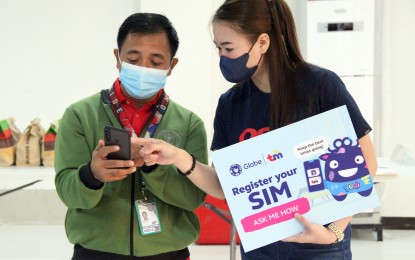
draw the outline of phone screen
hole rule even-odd
[[[324,183],[322,175],[320,162],[319,158],[314,160],[306,161],[304,163],[305,172],[307,181],[308,188],[310,192],[324,190]]]
[[[111,126],[106,126],[104,129],[105,146],[114,145],[118,145],[120,148],[120,150],[110,153],[107,155],[107,159],[130,160],[131,160],[131,143],[129,131],[124,129],[118,128]]]

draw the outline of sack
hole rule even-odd
[[[55,143],[58,130],[59,122],[61,120],[57,120],[50,125],[49,129],[48,129],[43,137],[42,142],[42,154],[41,152],[43,166],[44,165],[45,166],[53,167],[54,165],[55,151]]]
[[[21,133],[14,124],[14,118],[10,118],[8,119],[0,120],[0,166],[10,166],[15,163],[16,151],[16,146],[17,142],[21,135]]]
[[[42,138],[45,133],[44,128],[40,124],[40,120],[41,119],[37,118],[32,120],[30,124],[24,131],[17,144],[16,157],[16,166],[41,166],[41,144]]]

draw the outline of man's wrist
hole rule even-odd
[[[81,182],[85,184],[84,185],[91,189],[92,189],[96,190],[101,188],[104,184],[104,183],[99,180],[95,178],[93,174],[90,166],[91,162],[87,163],[89,164],[84,165],[80,168],[79,175]]]

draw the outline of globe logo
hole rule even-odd
[[[229,171],[232,176],[239,176],[242,172],[242,168],[241,166],[237,164],[233,164],[230,168]]]

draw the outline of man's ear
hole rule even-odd
[[[179,60],[179,59],[175,57],[175,59],[174,57],[171,63],[171,65],[168,73],[167,76],[170,76],[174,67],[175,67]]]
[[[121,60],[119,56],[119,51],[118,49],[114,49],[113,51],[116,61],[116,66],[119,71],[121,70],[121,66],[120,61]]]
[[[261,54],[265,54],[267,51],[270,45],[270,38],[268,34],[266,33],[262,33],[258,38],[259,44],[260,46]]]

